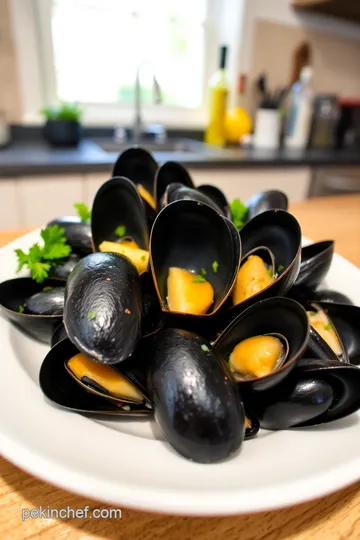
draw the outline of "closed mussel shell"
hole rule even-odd
[[[186,168],[179,163],[171,161],[167,161],[158,170],[156,174],[155,181],[155,186],[154,191],[157,208],[160,209],[160,202],[162,199],[168,186],[171,184],[176,183],[191,188],[195,188],[193,181],[189,173]]]
[[[214,347],[228,362],[236,346],[249,338],[268,335],[283,336],[287,342],[288,350],[283,362],[280,366],[264,376],[239,381],[241,393],[245,396],[252,393],[259,393],[275,386],[288,376],[306,349],[309,333],[309,322],[304,308],[295,301],[285,298],[276,297],[261,301],[247,309],[234,320],[215,341]]]
[[[216,206],[220,208],[225,217],[231,220],[231,214],[229,204],[227,199],[224,193],[220,189],[215,186],[211,185],[205,185],[197,186],[197,190],[204,194],[214,202]]]
[[[140,147],[132,147],[121,153],[114,166],[113,171],[113,177],[123,176],[131,180],[135,185],[141,195],[149,227],[151,227],[156,215],[156,205],[154,195],[154,185],[156,172],[158,167],[157,163],[150,152]]]
[[[330,268],[334,251],[334,242],[331,240],[328,241],[318,242],[302,248],[300,270],[292,290],[290,292],[291,295],[295,295],[308,294],[319,286],[325,278]]]
[[[30,278],[17,278],[5,281],[0,284],[0,307],[2,316],[9,320],[26,333],[39,341],[46,343],[50,343],[52,335],[55,329],[61,323],[63,310],[58,307],[63,301],[63,296],[64,292],[60,282],[57,280],[47,280],[40,284]],[[62,290],[62,299],[56,291],[55,299],[51,293],[54,288]],[[36,310],[37,313],[30,312],[29,307]]]
[[[156,289],[151,272],[146,272],[141,277],[143,305],[142,318],[142,337],[150,337],[161,329],[165,323],[165,316],[161,308],[159,300],[156,291]]]
[[[78,349],[68,339],[64,339],[56,344],[50,351],[45,358],[41,366],[39,377],[40,387],[45,396],[53,403],[62,408],[73,411],[82,413],[93,414],[127,416],[139,416],[152,414],[150,410],[142,404],[133,404],[130,406],[126,403],[122,403],[91,392],[83,386],[78,383],[74,377],[70,375],[68,371],[65,367],[65,362],[79,353]]]
[[[66,238],[67,242],[71,247],[73,252],[82,255],[88,254],[92,252],[92,245],[91,226],[89,222],[82,221],[78,216],[65,216],[56,219],[48,223],[47,226],[57,225],[64,229],[64,235]]]
[[[68,279],[65,294],[64,324],[70,339],[83,353],[93,359],[103,363],[114,364],[122,361],[131,356],[137,346],[141,333],[142,300],[140,278],[136,269],[127,258],[111,253],[94,253],[81,260]]]
[[[72,271],[80,260],[81,257],[77,253],[73,253],[64,261],[62,261],[53,267],[51,271],[51,277],[53,277],[61,280],[66,281]]]
[[[140,196],[137,191],[135,185],[128,178],[122,177],[114,177],[103,184],[98,191],[94,199],[92,209],[92,230],[93,242],[95,251],[99,251],[100,244],[104,241],[115,242],[119,239],[115,232],[118,227],[124,227],[124,235],[131,238],[142,249],[148,250],[149,238],[145,212]]]
[[[272,253],[276,268],[276,278],[267,286],[252,296],[243,301],[229,308],[229,316],[230,320],[243,311],[248,307],[258,301],[266,298],[285,295],[292,286],[298,274],[300,264],[301,246],[301,230],[298,222],[292,215],[285,211],[281,210],[269,210],[258,215],[246,224],[241,231],[242,253],[242,257],[241,266],[247,259],[247,254],[251,253],[256,254],[257,247],[265,248]],[[262,248],[258,255],[262,258],[264,250]]]
[[[228,221],[217,212],[207,205],[192,201],[177,201],[165,207],[158,215],[153,227],[150,240],[151,268],[158,295],[163,311],[170,312],[167,301],[167,282],[170,268],[178,268],[186,270],[197,275],[204,269],[206,279],[213,289],[214,293],[213,302],[208,310],[203,316],[212,315],[219,309],[231,292],[237,274],[241,249],[239,236]],[[180,313],[172,309],[172,313]]]
[[[248,210],[247,220],[249,221],[258,215],[269,210],[278,209],[282,210],[287,211],[288,207],[288,199],[285,193],[277,190],[268,190],[254,195],[246,202],[246,206]]]
[[[340,304],[354,305],[353,301],[348,297],[342,293],[334,290],[328,289],[317,289],[311,296],[311,300],[318,302],[328,302]],[[309,298],[306,299],[309,300]]]
[[[217,462],[225,459],[239,450],[245,435],[245,418],[243,406],[235,384],[223,361],[215,353],[207,341],[195,334],[178,329],[166,329],[157,334],[153,341],[153,359],[149,369],[148,386],[156,420],[163,432],[166,439],[178,453],[191,460],[204,463]]]
[[[176,201],[185,200],[191,200],[203,203],[208,205],[218,212],[222,213],[221,208],[210,198],[206,195],[196,189],[190,188],[179,183],[172,183],[167,187],[165,192],[161,200],[160,208],[164,208],[166,205]]]

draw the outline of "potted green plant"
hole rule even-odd
[[[41,111],[46,120],[44,127],[44,137],[51,145],[65,147],[77,146],[81,138],[81,126],[80,121],[82,114],[82,112],[78,104],[74,103],[63,103],[58,106],[46,107]]]

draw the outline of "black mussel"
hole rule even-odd
[[[281,430],[290,428],[310,421],[326,412],[331,406],[334,400],[334,392],[332,386],[327,382],[317,377],[316,378],[302,374],[301,369],[295,368],[287,378],[274,388],[256,395],[249,396],[246,405],[253,408],[260,421],[261,428],[271,430]]]
[[[248,210],[247,220],[249,221],[258,215],[269,210],[274,210],[278,209],[282,210],[287,211],[288,207],[288,199],[285,193],[277,190],[269,190],[254,195],[246,202],[246,206]]]
[[[64,324],[61,322],[60,324],[55,330],[51,338],[51,348],[55,346],[56,344],[64,339],[68,338]]]
[[[204,194],[214,202],[221,210],[224,215],[229,219],[231,219],[231,214],[229,204],[224,194],[220,189],[215,186],[211,185],[202,185],[197,187],[197,190]]]
[[[141,416],[151,414],[151,411],[144,399],[138,402],[116,399],[112,399],[111,396],[97,391],[95,387],[79,382],[74,374],[70,374],[70,369],[66,369],[66,362],[75,358],[75,368],[76,373],[80,362],[76,362],[76,358],[79,354],[78,350],[68,339],[64,339],[56,344],[50,351],[45,358],[41,366],[39,377],[40,387],[45,396],[53,403],[63,408],[77,412],[92,414],[106,414],[124,416]],[[110,387],[118,389],[120,385],[127,390],[126,382],[122,381],[117,385],[117,380],[114,376],[110,383]],[[113,369],[108,366],[97,364],[100,368],[108,368]]]
[[[245,413],[245,428],[246,426],[245,435],[245,440],[249,440],[250,439],[255,438],[259,431],[260,427],[260,422],[256,415],[248,408],[246,408]]]
[[[215,341],[214,348],[228,361],[229,366],[240,386],[241,391],[247,393],[260,392],[268,389],[280,383],[290,373],[305,350],[309,334],[309,322],[304,308],[296,302],[287,298],[276,297],[261,301],[250,307],[236,318]]]
[[[301,230],[297,221],[291,214],[281,210],[270,210],[255,217],[244,226],[241,232],[241,236],[243,256],[240,267],[232,294],[232,306],[229,311],[230,320],[254,303],[265,298],[285,295],[293,284],[299,271],[301,248]]]
[[[57,264],[52,268],[51,273],[51,277],[52,277],[66,281],[68,277],[76,265],[80,261],[80,257],[77,253],[72,253],[67,259]]]
[[[124,177],[115,177],[103,184],[98,191],[93,202],[92,211],[92,234],[95,251],[110,252],[118,253],[128,257],[138,270],[140,274],[147,270],[149,258],[149,236],[144,207],[134,184],[128,179]]]
[[[172,183],[167,187],[165,192],[161,200],[160,204],[160,208],[163,208],[167,205],[173,202],[183,200],[191,200],[203,203],[208,205],[218,212],[222,213],[221,208],[210,198],[201,192],[196,189],[190,188],[179,183]]]
[[[48,223],[47,226],[57,225],[64,229],[64,234],[68,244],[72,247],[72,252],[84,255],[88,254],[92,252],[92,245],[91,226],[89,222],[85,222],[80,219],[80,217],[72,216],[64,216],[56,219]]]
[[[161,329],[165,323],[165,315],[162,310],[160,304],[156,291],[151,272],[147,272],[141,276],[143,301],[142,322],[142,337],[150,337]]]
[[[312,304],[313,308],[320,311],[324,321],[328,321],[324,327],[325,337],[329,336],[336,336],[336,340],[329,341],[329,344],[342,362],[349,362],[352,364],[360,365],[360,307],[352,305],[340,304],[332,302],[320,302]],[[318,331],[320,328],[315,327]]]
[[[243,406],[234,381],[223,360],[215,354],[209,343],[195,334],[181,330],[169,328],[161,331],[155,336],[152,344],[153,356],[149,369],[148,386],[156,420],[163,432],[166,439],[179,454],[191,460],[204,463],[217,462],[225,459],[237,452],[242,444],[245,434],[245,418]]]
[[[160,209],[160,202],[162,199],[168,186],[174,183],[189,187],[190,188],[195,188],[193,181],[189,173],[185,167],[178,162],[168,161],[163,164],[158,170],[155,179],[155,184],[154,191],[155,199],[158,210]]]
[[[23,305],[25,313],[36,315],[62,315],[64,310],[64,299],[65,287],[58,286],[54,287],[46,286],[39,292],[38,292],[26,299]]]
[[[338,360],[338,357],[334,351],[329,345],[314,328],[310,325],[309,339],[308,341],[306,350],[304,354],[304,358],[309,358],[327,360]]]
[[[131,180],[135,185],[142,199],[150,227],[156,216],[156,204],[154,196],[154,187],[155,177],[158,166],[152,155],[145,149],[138,147],[134,147],[128,149],[121,153],[114,166],[113,171],[113,177],[123,176]]]
[[[299,274],[289,294],[296,296],[303,294],[308,294],[317,288],[325,278],[331,265],[334,251],[334,242],[330,240],[328,241],[318,242],[302,248],[301,255],[301,262]]]
[[[327,383],[332,387],[334,394],[334,398],[332,403],[328,410],[315,418],[301,424],[301,426],[305,426],[316,425],[340,419],[350,415],[354,413],[360,409],[360,369],[356,366],[351,365],[336,361],[329,361],[306,359],[300,359],[298,368],[306,377],[319,379]]]
[[[332,359],[338,359],[348,363],[349,361],[347,350],[345,348],[337,329],[337,324],[334,323],[329,315],[327,304],[323,304],[312,302],[305,304],[310,324],[312,328],[312,335],[309,345],[314,347],[314,343],[321,347],[323,352],[326,352],[323,342],[330,348],[331,355],[323,356],[317,355],[311,356],[308,350],[307,358],[318,358],[323,359],[327,358]],[[349,335],[351,340],[354,331],[356,334],[356,329],[346,327],[346,335]],[[343,322],[337,320],[337,323],[343,326]],[[338,304],[331,304],[336,306]]]
[[[353,301],[348,297],[340,292],[328,289],[318,289],[311,295],[311,299],[316,302],[330,302],[340,304],[354,305]]]
[[[150,247],[152,272],[158,295],[163,311],[180,314],[206,316],[214,314],[226,300],[230,293],[238,271],[241,249],[239,236],[229,221],[207,205],[193,201],[177,201],[165,207],[158,215],[151,233]]]
[[[94,253],[81,260],[70,275],[66,285],[65,296],[64,322],[68,336],[71,340],[84,354],[101,363],[114,364],[122,361],[131,356],[139,341],[141,332],[142,299],[140,278],[136,269],[127,258],[111,253]]]
[[[25,332],[41,342],[50,343],[51,337],[55,329],[60,323],[62,319],[62,309],[58,311],[59,303],[59,296],[56,291],[55,297],[51,294],[53,289],[59,289],[59,280],[47,280],[43,283],[39,284],[30,278],[16,278],[4,282],[0,284],[0,304],[1,314]],[[31,313],[29,309],[30,302],[30,309],[44,312],[40,314]],[[59,313],[45,314],[50,311],[54,311]]]

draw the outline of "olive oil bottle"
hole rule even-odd
[[[221,146],[225,145],[226,141],[225,120],[229,90],[226,67],[227,51],[227,46],[220,46],[219,67],[210,80],[209,86],[210,92],[210,101],[209,122],[205,134],[205,142],[209,144]]]

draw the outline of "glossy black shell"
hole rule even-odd
[[[139,195],[133,182],[127,178],[123,177],[114,177],[103,184],[98,191],[94,199],[92,209],[92,234],[94,247],[95,251],[99,251],[99,245],[104,241],[109,241],[116,242],[118,238],[115,233],[116,228],[121,225],[126,227],[126,235],[132,238],[140,248],[148,250],[149,238],[145,212],[140,195]]]
[[[61,322],[60,324],[55,330],[51,338],[51,348],[55,346],[56,344],[64,339],[68,338],[64,324]]]
[[[248,221],[252,219],[256,216],[266,211],[274,209],[278,209],[288,211],[288,199],[285,193],[277,190],[269,190],[254,195],[246,202],[246,206],[248,209],[248,214],[247,219]]]
[[[214,348],[227,360],[237,344],[250,337],[272,333],[282,335],[287,339],[289,346],[289,355],[283,366],[269,375],[251,380],[246,380],[239,383],[242,394],[255,393],[261,392],[277,385],[289,374],[303,354],[307,345],[309,333],[309,324],[306,312],[302,306],[296,302],[287,298],[276,297],[261,301],[247,309],[234,320],[215,341]]]
[[[302,292],[309,294],[310,291],[314,291],[321,283],[325,278],[330,268],[334,251],[334,242],[330,240],[312,244],[303,248],[301,252],[301,261],[300,270],[292,291],[291,294],[299,294]]]
[[[113,168],[113,177],[123,176],[129,179],[136,185],[141,184],[152,196],[154,193],[154,181],[156,172],[158,167],[157,163],[151,154],[143,148],[139,147],[131,147],[120,154]]]
[[[199,191],[211,199],[221,210],[224,215],[229,219],[231,219],[231,214],[228,201],[224,193],[220,189],[215,186],[211,185],[202,185],[197,187],[198,192]]]
[[[27,299],[24,303],[25,312],[36,315],[62,315],[64,308],[64,301],[65,287],[58,286],[56,287],[48,287],[39,292],[36,293]]]
[[[158,170],[155,179],[154,193],[157,206],[159,211],[160,207],[160,202],[165,193],[168,186],[173,183],[179,183],[190,188],[195,188],[193,181],[189,173],[186,168],[179,163],[171,161],[167,161]]]
[[[60,323],[62,319],[62,315],[37,315],[29,314],[25,312],[21,313],[17,311],[20,306],[24,306],[28,298],[42,291],[46,287],[55,287],[59,286],[59,280],[47,280],[40,284],[36,283],[32,278],[17,278],[5,281],[0,284],[0,308],[2,316],[9,320],[26,333],[39,341],[49,344],[53,333],[55,329]]]
[[[65,294],[64,322],[67,333],[71,340],[83,353],[99,362],[113,364],[122,361],[132,355],[140,339],[141,329],[142,300],[140,279],[136,268],[124,257],[110,253],[94,253],[81,260],[68,279]]]
[[[185,200],[191,200],[199,202],[206,204],[210,206],[216,211],[220,213],[223,213],[220,207],[210,198],[201,192],[196,189],[190,188],[179,183],[173,183],[168,186],[161,200],[161,208],[164,208],[166,205],[176,201]]]
[[[61,262],[52,268],[51,273],[51,277],[52,277],[66,281],[72,271],[76,265],[80,261],[80,257],[77,253],[72,253],[65,261]]]
[[[64,234],[67,240],[67,243],[72,247],[72,252],[84,255],[88,254],[92,252],[92,244],[91,227],[90,223],[82,221],[80,217],[72,216],[65,216],[56,219],[48,223],[47,226],[57,225],[64,229]]]
[[[206,278],[214,288],[214,302],[206,316],[215,313],[221,306],[229,295],[235,281],[238,269],[241,249],[239,235],[229,221],[207,205],[192,201],[177,201],[165,207],[158,215],[153,227],[150,240],[151,266],[153,276],[160,302],[163,310],[169,312],[166,301],[167,291],[167,278],[170,267],[177,267],[189,270],[198,274],[203,267],[207,271]],[[212,269],[213,261],[217,261],[219,265],[216,274]]]
[[[245,430],[245,419],[243,406],[235,384],[223,361],[217,357],[208,342],[195,334],[175,329],[166,329],[157,334],[153,342],[153,360],[149,369],[148,386],[155,413],[155,418],[162,430],[166,439],[178,453],[193,461],[205,463],[222,461],[238,451],[244,438]]]

